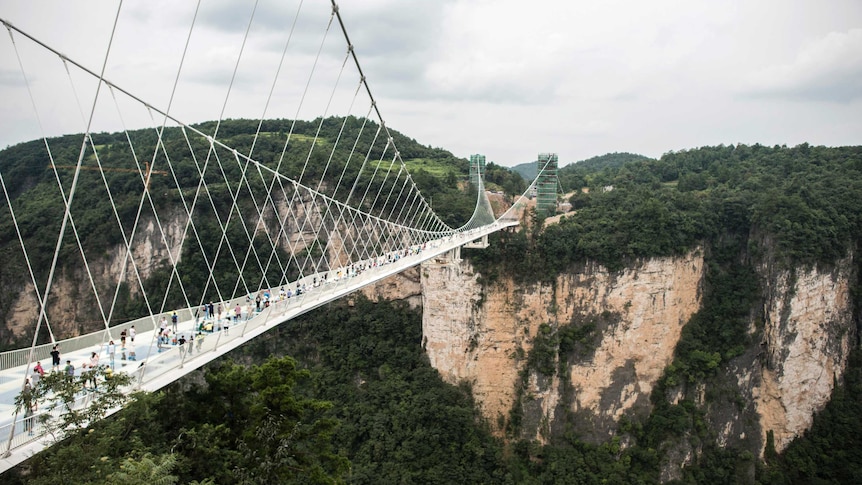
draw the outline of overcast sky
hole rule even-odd
[[[564,164],[611,152],[634,152],[657,158],[666,152],[717,144],[858,145],[862,142],[862,0],[635,1],[516,0],[342,0],[339,9],[385,123],[424,144],[444,148],[463,158],[477,152],[506,167],[534,160],[539,152],[556,152]],[[126,1],[122,6],[104,77],[154,106],[190,123],[228,117],[276,117],[309,119],[328,114],[365,114],[370,103],[360,96],[354,100],[358,76],[349,61],[339,81],[347,46],[336,23],[325,36],[330,9],[328,0],[297,0],[260,1],[231,87],[231,81],[254,4],[250,1],[203,1],[189,37],[196,4],[191,1]],[[0,147],[42,136],[85,131],[97,84],[73,67],[68,75],[60,61],[17,33],[14,45],[4,31],[0,51]],[[63,1],[2,0],[0,17],[96,72],[100,72],[118,8],[118,1]],[[96,131],[153,126],[148,111],[119,94],[117,103],[102,92],[92,126]],[[190,37],[189,50],[178,76],[184,45]],[[311,88],[305,90],[316,59]],[[34,92],[36,112],[27,92]]]

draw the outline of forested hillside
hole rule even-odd
[[[139,395],[124,411],[43,452],[3,477],[5,483],[54,484],[74,475],[76,483],[138,483],[130,480],[175,477],[174,483],[278,483],[435,484],[464,483],[537,484],[548,483],[597,484],[658,483],[660,455],[656,440],[682,432],[701,418],[694,410],[660,410],[646,423],[632,423],[629,431],[601,446],[584,443],[573,433],[544,446],[525,440],[504,441],[493,437],[475,408],[468,387],[457,388],[443,383],[422,353],[419,314],[396,303],[372,303],[359,297],[350,304],[333,304],[275,330],[198,373],[152,395]],[[811,432],[780,457],[770,456],[767,465],[759,465],[757,483],[772,484],[811,482],[817,477],[821,483],[852,483],[860,468],[859,451],[862,361],[856,353],[846,383],[837,390],[832,404],[818,417]],[[697,463],[687,468],[685,483],[752,483],[738,469],[739,460],[752,466],[753,456],[711,446]]]
[[[633,161],[649,160],[649,158],[641,155],[626,153],[610,153],[593,157],[588,159],[568,164],[562,162],[558,173],[564,188],[582,183],[585,175],[599,171],[606,168],[614,169]],[[538,169],[536,161],[519,164],[511,168],[512,171],[521,175],[528,183],[535,179]]]
[[[592,260],[617,269],[639,258],[681,254],[703,241],[714,241],[729,233],[742,235],[746,240],[745,249],[752,251],[775,251],[784,264],[831,264],[854,248],[862,232],[862,147],[825,148],[802,145],[792,148],[737,145],[709,147],[667,154],[658,160],[644,160],[585,174],[584,181],[562,187],[566,191],[589,187],[589,193],[577,192],[571,199],[574,212],[546,230],[500,235],[501,243],[493,245],[489,251],[475,252],[475,261],[504,262],[504,266],[484,269],[490,275],[503,269],[520,279],[531,280],[551,277],[575,263]],[[528,256],[512,258],[513,254]]]
[[[592,183],[594,174],[599,173],[605,170],[615,170],[627,164],[635,162],[643,162],[652,161],[651,158],[641,155],[622,152],[623,153],[611,153],[594,157],[561,167],[558,173],[560,184],[564,192],[568,192],[583,187],[596,186]]]

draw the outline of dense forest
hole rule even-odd
[[[609,166],[571,178],[560,177],[564,192],[576,192],[571,198],[573,212],[558,224],[539,230],[503,234],[488,251],[476,252],[473,259],[478,263],[503,262],[503,266],[482,267],[486,277],[503,270],[522,281],[532,281],[551,278],[559,272],[586,260],[597,261],[612,269],[618,269],[640,258],[681,254],[705,241],[715,241],[727,233],[742,234],[746,239],[746,249],[755,256],[774,249],[777,257],[786,265],[833,264],[853,250],[862,233],[862,147],[831,148],[802,145],[793,148],[737,145],[710,147],[667,154],[659,160],[646,159],[615,167]],[[774,248],[765,246],[766,239],[775,244]],[[507,253],[518,254],[515,258],[507,257]]]
[[[588,174],[596,172],[606,168],[614,169],[630,162],[649,160],[649,158],[642,155],[621,152],[623,153],[611,153],[597,156],[584,160],[573,163],[560,162],[558,173],[562,186],[567,187],[575,185],[585,180],[584,177]],[[537,162],[533,161],[516,165],[510,169],[519,175],[529,183],[536,177],[538,170]]]
[[[360,297],[330,305],[273,330],[230,355],[158,393],[136,396],[124,411],[52,447],[3,477],[10,483],[56,483],[74,475],[80,483],[138,483],[160,477],[167,483],[599,483],[658,483],[667,442],[686,439],[701,453],[682,472],[680,483],[853,483],[862,468],[862,354],[854,349],[844,381],[838,384],[828,407],[816,416],[813,428],[779,456],[768,445],[764,462],[745,448],[717,446],[704,411],[688,392],[702,385],[709,389],[708,399],[735,399],[722,370],[756,339],[744,331],[761,289],[755,266],[769,257],[782,267],[830,267],[857,251],[862,229],[862,147],[827,148],[802,145],[793,148],[736,145],[708,147],[666,154],[658,160],[639,157],[620,163],[609,160],[561,172],[560,180],[575,209],[556,224],[544,226],[538,216],[519,231],[496,234],[487,250],[464,252],[488,284],[507,276],[523,284],[553,280],[557,274],[594,260],[616,271],[645,258],[680,254],[701,246],[707,267],[702,308],[685,326],[673,360],[651,396],[653,411],[644,419],[624,422],[617,437],[598,445],[583,441],[572,425],[544,445],[520,437],[515,405],[505,437],[494,437],[474,405],[469,387],[444,384],[421,348],[421,315],[397,302],[372,303]],[[574,357],[589,337],[591,322],[559,332],[544,328],[527,359],[528,370],[550,376],[561,370],[552,364]],[[494,175],[498,187],[511,195],[522,182],[501,172]],[[668,389],[684,389],[683,400],[668,400]],[[427,176],[429,187],[453,172]]]

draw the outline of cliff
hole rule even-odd
[[[469,382],[482,411],[499,435],[515,430],[520,437],[546,442],[562,433],[565,421],[584,440],[600,443],[617,433],[622,419],[642,421],[651,412],[650,394],[672,360],[684,326],[700,307],[705,267],[701,250],[678,257],[651,259],[615,274],[594,263],[557,277],[553,284],[533,284],[520,287],[505,277],[484,287],[469,262],[440,259],[422,265],[423,343],[432,365],[451,383]],[[855,336],[850,291],[852,276],[848,259],[833,270],[782,271],[759,267],[763,290],[760,308],[752,308],[749,332],[754,345],[724,366],[718,380],[730,382],[730,398],[708,403],[703,385],[683,386],[669,390],[668,400],[692,399],[702,407],[719,445],[738,444],[762,455],[768,433],[773,433],[777,452],[810,427],[813,414],[824,407],[836,382],[840,381]],[[666,466],[672,469],[690,461],[695,450],[681,444]]]
[[[510,280],[498,282],[485,289],[481,287],[469,263],[437,262],[423,265],[423,330],[425,347],[432,365],[450,382],[469,381],[485,415],[503,431],[518,393],[517,384],[541,324],[546,324],[555,329],[594,320],[590,349],[569,365],[567,371],[548,379],[535,373],[528,374],[525,432],[533,438],[544,440],[558,413],[577,412],[587,419],[582,430],[609,437],[616,428],[612,424],[629,412],[648,413],[650,392],[663,370],[670,362],[683,325],[698,308],[700,301],[699,283],[703,272],[703,257],[696,251],[681,258],[651,260],[636,268],[614,275],[599,266],[588,266],[578,273],[559,275],[554,284],[518,287]],[[460,298],[453,299],[446,288],[459,288]],[[570,399],[565,396],[567,386],[574,392]]]
[[[145,281],[158,270],[168,266],[170,260],[179,261],[181,254],[183,232],[187,218],[175,211],[157,223],[153,217],[144,217],[139,222],[130,259],[124,245],[118,245],[102,252],[100,257],[88,257],[89,263],[85,266],[79,254],[73,253],[73,261],[60,261],[51,289],[47,311],[47,320],[54,335],[60,338],[72,337],[103,327],[104,321],[94,297],[95,287],[103,307],[109,308],[114,298],[119,282],[123,282],[127,292],[123,297],[140,298],[141,288],[139,281]],[[6,316],[7,340],[31,338],[40,310],[32,280],[27,279],[11,292],[10,309]],[[114,314],[115,319],[124,317]]]
[[[814,413],[821,410],[829,400],[835,383],[841,380],[848,361],[848,356],[856,337],[852,312],[850,259],[847,258],[830,271],[811,269],[800,269],[790,272],[774,272],[764,266],[763,272],[774,276],[765,279],[764,324],[762,344],[760,385],[752,389],[752,397],[760,419],[762,437],[765,443],[768,432],[774,433],[775,449],[780,452],[797,436],[811,427]]]

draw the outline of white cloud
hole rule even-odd
[[[753,74],[749,80],[748,93],[755,96],[770,97],[786,97],[796,99],[845,103],[862,97],[862,28],[857,28],[842,32],[832,32],[805,45],[799,52],[792,63],[769,66]]]
[[[460,156],[483,152],[496,163],[511,165],[534,159],[541,150],[559,152],[562,161],[573,161],[612,151],[630,151],[656,157],[667,151],[718,143],[811,144],[859,144],[862,122],[860,31],[862,1],[832,0],[827,8],[815,0],[703,1],[680,0],[575,2],[568,0],[343,0],[338,3],[349,34],[386,124],[426,144],[445,148]],[[304,0],[296,30],[290,33],[300,0],[260,0],[226,107],[226,118],[266,116],[309,119],[328,114],[344,114],[350,107],[358,79],[350,62],[340,81],[336,81],[347,50],[337,22],[325,33],[331,12],[329,2]],[[155,106],[165,108],[172,93],[196,4],[156,0],[149,2],[124,2],[106,77]],[[202,3],[170,112],[190,124],[219,118],[254,3],[216,0]],[[4,0],[0,16],[93,69],[99,71],[118,4],[117,0]],[[90,108],[93,84],[74,74],[84,108],[77,108],[61,63],[16,36],[48,135],[80,131],[81,112]],[[0,146],[40,136],[8,35],[0,43]],[[128,109],[127,127],[136,128],[150,124],[147,110]],[[267,101],[288,35],[292,39],[268,107]],[[326,40],[313,77],[310,73],[325,34]],[[351,113],[364,114],[368,108],[358,100]],[[113,118],[107,117],[98,126],[110,129]]]

